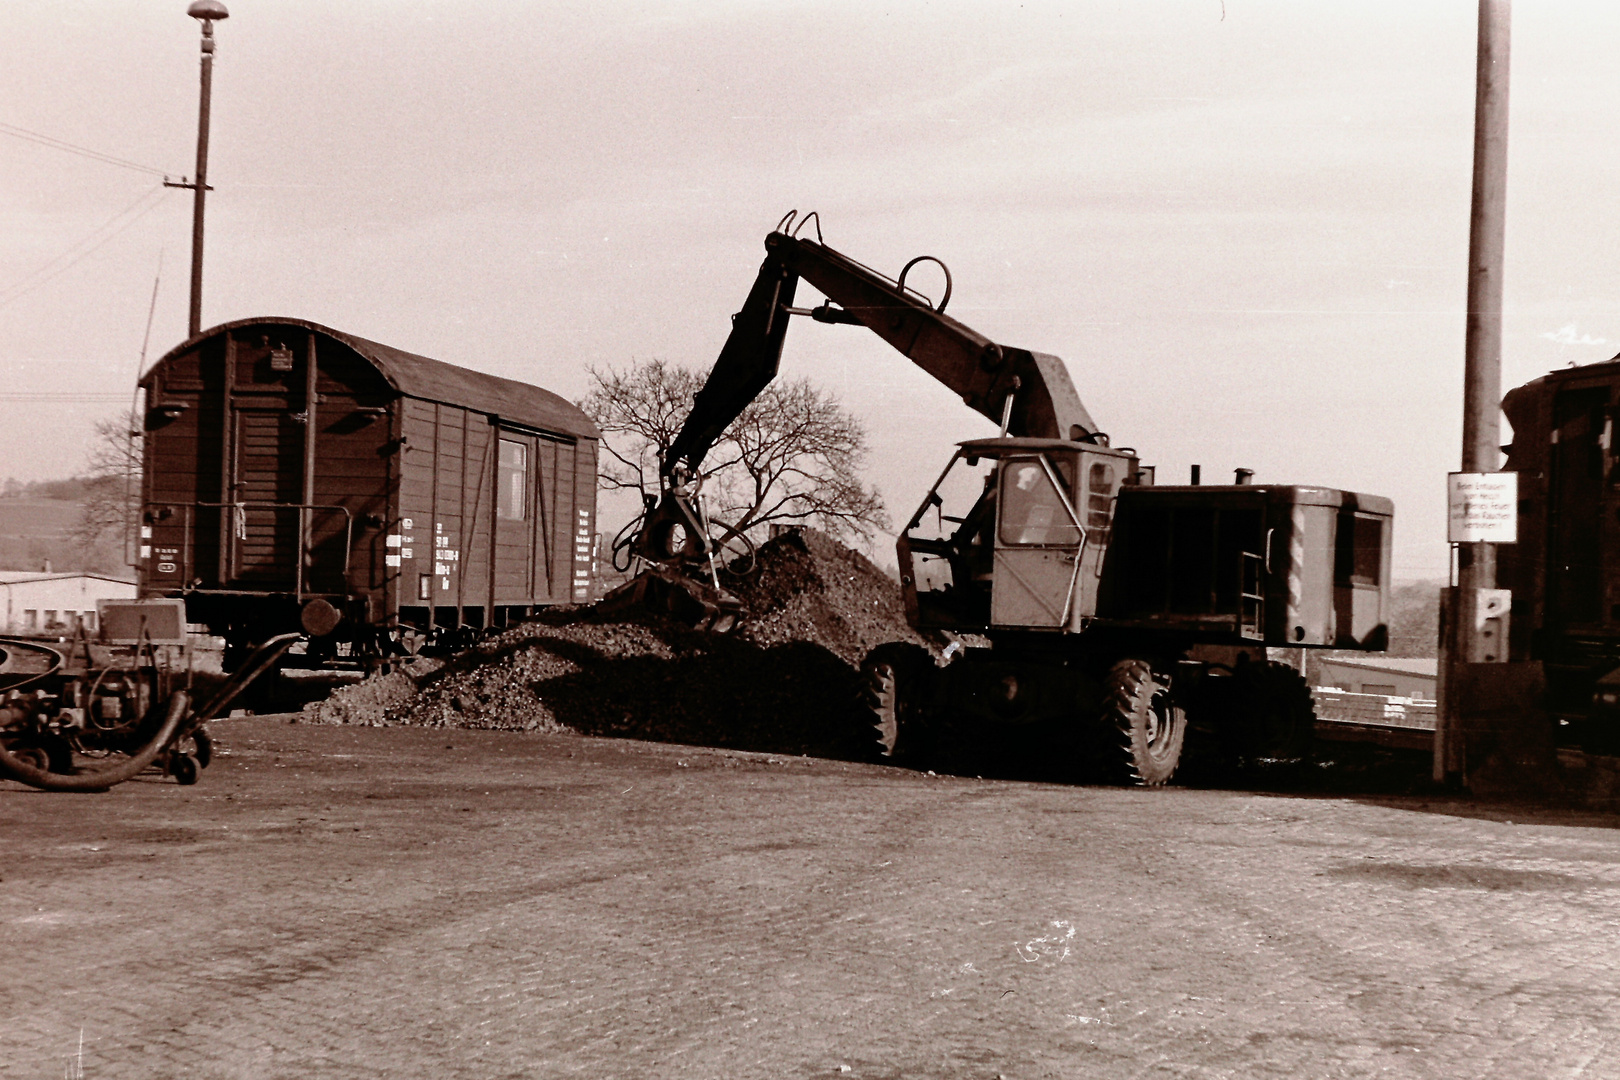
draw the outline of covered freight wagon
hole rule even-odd
[[[141,380],[146,400],[139,595],[185,598],[188,619],[226,637],[232,655],[270,635],[303,628],[322,639],[315,652],[383,655],[431,636],[504,624],[543,606],[589,600],[599,431],[579,409],[549,390],[419,356],[300,319],[259,317],[216,326],[170,351]]]

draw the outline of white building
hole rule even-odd
[[[1437,658],[1387,658],[1374,655],[1351,658],[1313,657],[1311,661],[1311,682],[1318,687],[1333,688],[1350,693],[1369,694],[1434,701],[1437,695]]]
[[[104,599],[135,599],[136,583],[94,573],[56,573],[29,571],[0,571],[0,595],[4,602],[3,614],[7,633],[21,635],[55,635],[75,632],[81,625],[93,632],[96,628],[97,601]]]

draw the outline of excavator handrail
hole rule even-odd
[[[936,313],[943,314],[952,294],[952,279],[948,266],[938,258],[927,254],[915,257],[906,263],[896,281],[897,288],[906,290],[906,278],[910,270],[919,263],[931,261],[939,266],[945,277],[945,291],[939,303],[931,306]],[[924,295],[918,290],[912,289],[911,291],[920,296]]]

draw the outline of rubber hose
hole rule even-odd
[[[54,773],[31,765],[18,759],[0,742],[0,774],[33,787],[48,791],[71,792],[100,792],[132,778],[149,767],[171,743],[189,710],[189,694],[180,690],[171,697],[168,712],[160,729],[140,751],[121,764],[106,768],[68,774]]]

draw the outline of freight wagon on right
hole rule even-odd
[[[1597,753],[1620,754],[1620,455],[1615,444],[1616,417],[1620,412],[1620,358],[1607,362],[1555,371],[1508,392],[1501,406],[1514,431],[1504,470],[1518,473],[1518,541],[1499,549],[1499,583],[1513,592],[1509,651],[1513,659],[1542,661],[1546,676],[1548,712],[1559,722],[1559,741]]]

